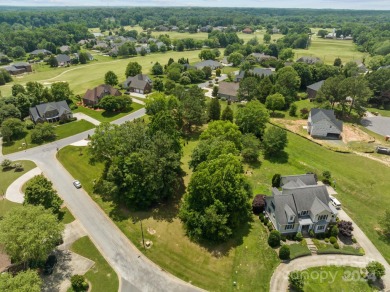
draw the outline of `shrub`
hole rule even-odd
[[[284,242],[286,242],[287,238],[286,235],[281,235],[281,240]]]
[[[274,175],[272,179],[272,187],[280,188],[278,187],[280,187],[281,179],[281,174],[274,174]]]
[[[315,237],[315,234],[313,230],[311,229],[309,232],[309,236],[311,237]]]
[[[342,220],[338,222],[338,224],[339,232],[343,235],[348,237],[352,237],[352,233],[353,229],[352,222],[348,221],[346,221]]]
[[[367,271],[369,274],[374,276],[378,279],[385,275],[385,270],[384,266],[380,263],[376,261],[371,261],[366,267]]]
[[[337,226],[336,225],[332,227],[330,231],[330,236],[335,237],[337,237],[338,233],[339,235],[339,230]]]
[[[288,245],[282,245],[280,249],[279,250],[279,258],[282,260],[288,260],[290,257],[290,249]]]
[[[24,170],[24,168],[22,164],[20,163],[16,163],[13,165],[14,166],[12,167],[16,169],[14,170],[19,172]]]
[[[329,171],[323,171],[322,175],[324,179],[323,178],[323,183],[326,184],[330,185],[331,184],[330,180],[331,182],[331,172]]]
[[[272,247],[274,248],[279,246],[280,245],[280,241],[281,237],[279,231],[275,230],[272,230],[270,234],[268,240],[268,244]]]
[[[303,240],[303,237],[301,232],[298,232],[295,236],[295,240],[300,242],[301,241]]]
[[[339,249],[340,248],[338,243],[337,242],[333,244],[333,246],[335,249]]]
[[[35,126],[35,124],[30,120],[26,120],[25,123],[26,129],[30,130],[34,128]]]
[[[8,159],[4,159],[1,163],[2,164],[0,164],[3,170],[5,170],[13,168],[12,161]]]
[[[295,103],[292,103],[289,110],[289,114],[291,117],[295,117],[296,116],[297,106]]]
[[[264,223],[266,226],[269,222],[269,218],[265,217],[264,222]]]
[[[78,291],[87,291],[89,286],[85,279],[86,278],[82,275],[76,275],[78,274],[71,276],[71,283],[73,290],[77,292]]]
[[[264,211],[265,203],[265,195],[257,194],[253,200],[252,205],[252,210],[255,215],[262,213]]]
[[[309,110],[306,108],[302,108],[300,111],[301,118],[303,119],[307,119],[309,114]]]
[[[324,242],[325,241],[327,243],[329,243],[329,238],[325,238]]]
[[[270,232],[271,230],[272,232],[273,228],[272,222],[268,222],[267,224],[267,228],[268,228]]]
[[[337,242],[337,238],[333,236],[329,238],[330,243],[333,244]]]
[[[353,243],[357,243],[357,241],[355,237],[352,237],[352,241]]]
[[[294,272],[290,272],[288,278],[290,286],[296,291],[298,292],[302,292],[304,287],[304,278],[301,272],[299,271],[292,271]]]
[[[260,221],[263,222],[264,222],[265,218],[264,214],[262,212],[259,216]]]

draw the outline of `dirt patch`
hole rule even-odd
[[[156,230],[150,227],[148,227],[147,230],[148,233],[152,235],[154,235],[156,232]]]
[[[353,141],[366,142],[374,142],[375,140],[376,139],[361,130],[357,127],[358,126],[348,124],[344,124],[343,128],[342,139],[344,143],[353,142]]]

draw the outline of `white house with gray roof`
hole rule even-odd
[[[336,222],[338,212],[331,203],[327,189],[325,185],[317,185],[316,179],[314,174],[306,174],[304,175],[282,176],[281,181],[282,189],[281,191],[276,188],[272,188],[272,196],[266,197],[266,214],[276,230],[283,234],[287,234],[301,232],[305,233],[312,230],[316,233],[320,233],[325,232],[330,222]]]
[[[343,128],[343,122],[336,119],[335,115],[333,110],[331,110],[312,108],[309,114],[307,129],[308,133],[314,138],[327,139],[340,139]]]

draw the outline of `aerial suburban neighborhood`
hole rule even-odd
[[[331,5],[322,1],[285,3],[283,8],[268,0],[257,3],[225,3],[211,8],[197,0],[189,6],[181,2],[165,7],[131,7],[119,0],[114,7],[90,0],[85,3],[25,0],[0,8],[0,291],[36,292],[197,291],[389,291],[390,284],[390,6],[383,2],[377,11],[362,2],[339,1]]]

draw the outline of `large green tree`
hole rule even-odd
[[[225,241],[232,235],[234,230],[242,224],[248,221],[250,214],[250,205],[248,200],[251,196],[251,191],[249,183],[243,173],[243,169],[239,158],[231,154],[224,154],[215,159],[201,163],[193,174],[181,206],[179,215],[184,224],[187,234],[195,240],[206,239],[214,241]]]
[[[14,118],[7,118],[1,125],[0,131],[5,141],[9,143],[12,139],[17,137],[23,133],[24,131],[24,126],[22,122],[18,119]]]
[[[18,272],[19,273],[14,276],[10,273],[5,272],[0,274],[0,291],[4,291],[31,292],[41,292],[42,281],[37,272],[37,271],[28,269],[30,270]]]
[[[192,86],[185,94],[181,101],[182,107],[182,113],[184,125],[185,129],[190,133],[193,125],[200,126],[204,124],[206,120],[206,114],[207,107],[203,90],[197,86]]]
[[[72,94],[72,91],[70,90],[69,83],[67,82],[56,82],[51,85],[51,94],[53,98],[54,102],[55,101],[69,100]]]
[[[279,127],[271,126],[266,129],[263,136],[263,147],[265,155],[269,156],[272,155],[278,154],[279,152],[283,151],[286,146],[288,141],[287,138],[287,132]]]
[[[136,62],[129,62],[126,68],[125,75],[127,77],[131,76],[135,76],[139,74],[142,74],[142,66]]]
[[[109,112],[121,111],[130,109],[132,102],[132,101],[131,97],[127,96],[118,96],[106,95],[100,100],[98,106]]]
[[[221,115],[221,106],[219,101],[218,98],[212,98],[208,105],[208,119],[212,121],[219,120]]]
[[[270,95],[266,98],[266,102],[265,104],[267,109],[272,110],[273,114],[275,111],[276,110],[281,110],[284,108],[285,104],[285,100],[284,96],[279,93],[275,93],[277,94]]]
[[[241,143],[241,133],[238,126],[234,124],[229,121],[214,121],[210,123],[209,122],[208,128],[200,135],[200,139],[203,140],[209,140],[215,138],[220,138],[225,141],[230,141],[234,143],[236,147],[236,148],[240,150],[242,146]]]
[[[232,122],[233,123],[234,118],[234,114],[232,108],[231,110],[231,106],[228,105],[223,111],[221,116],[221,120],[228,121]]]
[[[12,259],[15,263],[27,261],[36,262],[44,261],[60,240],[64,229],[64,224],[60,223],[54,214],[49,210],[45,210],[43,206],[36,206],[28,205],[14,208],[11,212],[6,213],[0,223],[0,242],[3,246],[5,251]]]
[[[50,209],[53,213],[58,214],[62,204],[63,200],[58,196],[57,191],[53,187],[52,182],[50,181],[42,175],[37,175],[27,182],[24,197],[24,204],[26,205],[30,204],[35,206],[40,205],[46,209]]]
[[[297,72],[291,67],[284,67],[277,72],[276,77],[276,87],[275,91],[280,93],[287,98],[288,98],[288,101],[293,101],[296,96],[296,95],[301,83],[300,78]]]
[[[117,85],[118,83],[118,78],[116,74],[112,71],[107,71],[109,72],[106,72],[104,79],[105,84],[107,84],[113,86]]]
[[[238,92],[238,98],[241,100],[245,100],[249,101],[258,98],[260,94],[259,93],[259,83],[256,77],[246,77],[240,81]]]
[[[235,122],[238,126],[242,133],[251,133],[258,137],[261,137],[266,126],[266,124],[269,120],[269,115],[265,107],[257,100],[254,100],[246,104],[247,105],[243,107],[239,107],[237,111],[236,116]]]

